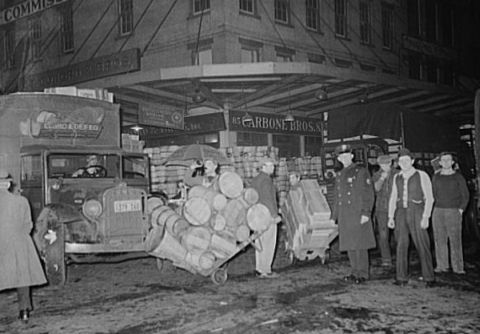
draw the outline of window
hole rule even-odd
[[[237,145],[240,146],[263,146],[268,145],[268,134],[249,132],[237,132]]]
[[[287,0],[275,0],[274,4],[274,8],[275,20],[276,21],[284,23],[289,23],[290,19],[289,6],[289,1]]]
[[[383,3],[381,12],[382,32],[383,47],[387,49],[392,49],[393,47],[393,7],[389,5]]]
[[[21,182],[32,181],[42,181],[42,170],[41,155],[28,155],[21,158]]]
[[[412,36],[419,36],[420,34],[420,18],[419,13],[420,13],[418,0],[407,0],[407,16],[408,34]]]
[[[61,9],[61,39],[62,51],[65,53],[70,52],[74,50],[74,37],[73,14],[71,5],[68,3]]]
[[[253,48],[246,46],[242,46],[241,51],[241,63],[252,63],[259,62],[260,60],[260,53],[259,49]]]
[[[119,33],[121,36],[130,35],[133,31],[133,0],[118,0],[119,16]]]
[[[204,11],[208,11],[210,8],[210,0],[193,0],[193,15],[198,14]]]
[[[421,64],[421,55],[415,52],[411,52],[408,56],[409,76],[409,78],[414,79],[420,80],[421,78],[422,65]]]
[[[34,60],[38,60],[41,56],[42,38],[42,33],[41,22],[40,18],[35,18],[31,20],[30,21],[30,29],[31,49],[32,47],[31,53],[32,57]]]
[[[145,157],[128,156],[123,156],[123,178],[129,179],[133,179],[144,178],[148,175],[148,163]]]
[[[438,62],[436,58],[429,55],[426,59],[425,64],[426,80],[430,82],[436,83],[437,82],[438,72],[437,74],[438,68]]]
[[[335,0],[335,31],[336,35],[344,37],[346,37],[347,33],[347,15],[346,0]]]
[[[370,44],[371,42],[371,22],[370,7],[370,3],[368,0],[366,1],[360,1],[359,5],[360,23],[360,41],[365,44]]]
[[[435,42],[437,41],[437,23],[438,25],[437,16],[437,8],[435,3],[431,1],[426,1],[425,4],[425,12],[426,38],[428,41]]]
[[[441,41],[444,45],[449,46],[453,46],[454,42],[453,35],[454,37],[454,29],[453,31],[454,24],[453,20],[454,16],[451,7],[446,4],[442,4],[440,8],[440,12],[441,18],[440,16],[441,24],[440,23],[441,30],[440,35]]]
[[[200,49],[197,54],[195,50],[193,50],[192,57],[192,61],[193,65],[206,65],[211,64],[213,63],[212,58],[212,49],[210,48],[203,48],[205,49]]]
[[[15,67],[15,30],[12,28],[5,30],[5,33],[4,44],[6,65],[7,69],[11,69]]]
[[[277,53],[276,57],[276,61],[279,62],[293,62],[293,55],[289,54]]]
[[[255,1],[253,0],[239,0],[239,6],[240,12],[245,13],[251,14],[255,14],[255,9],[256,11],[255,5]]]
[[[319,0],[306,0],[306,26],[311,29],[316,31],[320,31],[320,15]]]

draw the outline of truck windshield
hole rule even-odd
[[[148,162],[147,158],[143,157],[131,156],[123,156],[123,178],[127,179],[140,178],[146,178],[148,174]]]
[[[63,177],[64,178],[114,178],[119,176],[120,157],[115,154],[104,154],[93,153],[89,154],[51,154],[48,158],[48,177],[53,178]]]

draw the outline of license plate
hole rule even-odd
[[[139,200],[124,200],[120,201],[115,201],[114,204],[114,212],[117,213],[128,212],[137,211],[141,211],[141,201]]]

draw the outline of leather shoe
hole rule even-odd
[[[437,283],[434,281],[426,281],[425,283],[425,287],[428,288],[432,288],[437,286]]]
[[[408,283],[408,281],[396,280],[392,283],[395,285],[403,287],[407,285]]]
[[[348,282],[354,282],[356,279],[357,278],[353,275],[351,274],[343,277],[343,281]]]
[[[361,277],[357,277],[354,282],[356,283],[354,284],[361,284],[365,283],[366,279],[367,278]]]
[[[30,315],[30,311],[27,309],[23,310],[20,310],[19,315],[19,319],[23,322],[28,322]]]

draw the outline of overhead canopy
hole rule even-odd
[[[457,125],[435,116],[414,112],[408,109],[395,104],[375,103],[360,104],[352,105],[329,112],[327,126],[329,140],[354,137],[364,135],[370,135],[393,140],[401,141],[403,132],[405,146],[414,152],[439,152],[447,150],[458,150],[460,143],[459,131],[456,126]]]

